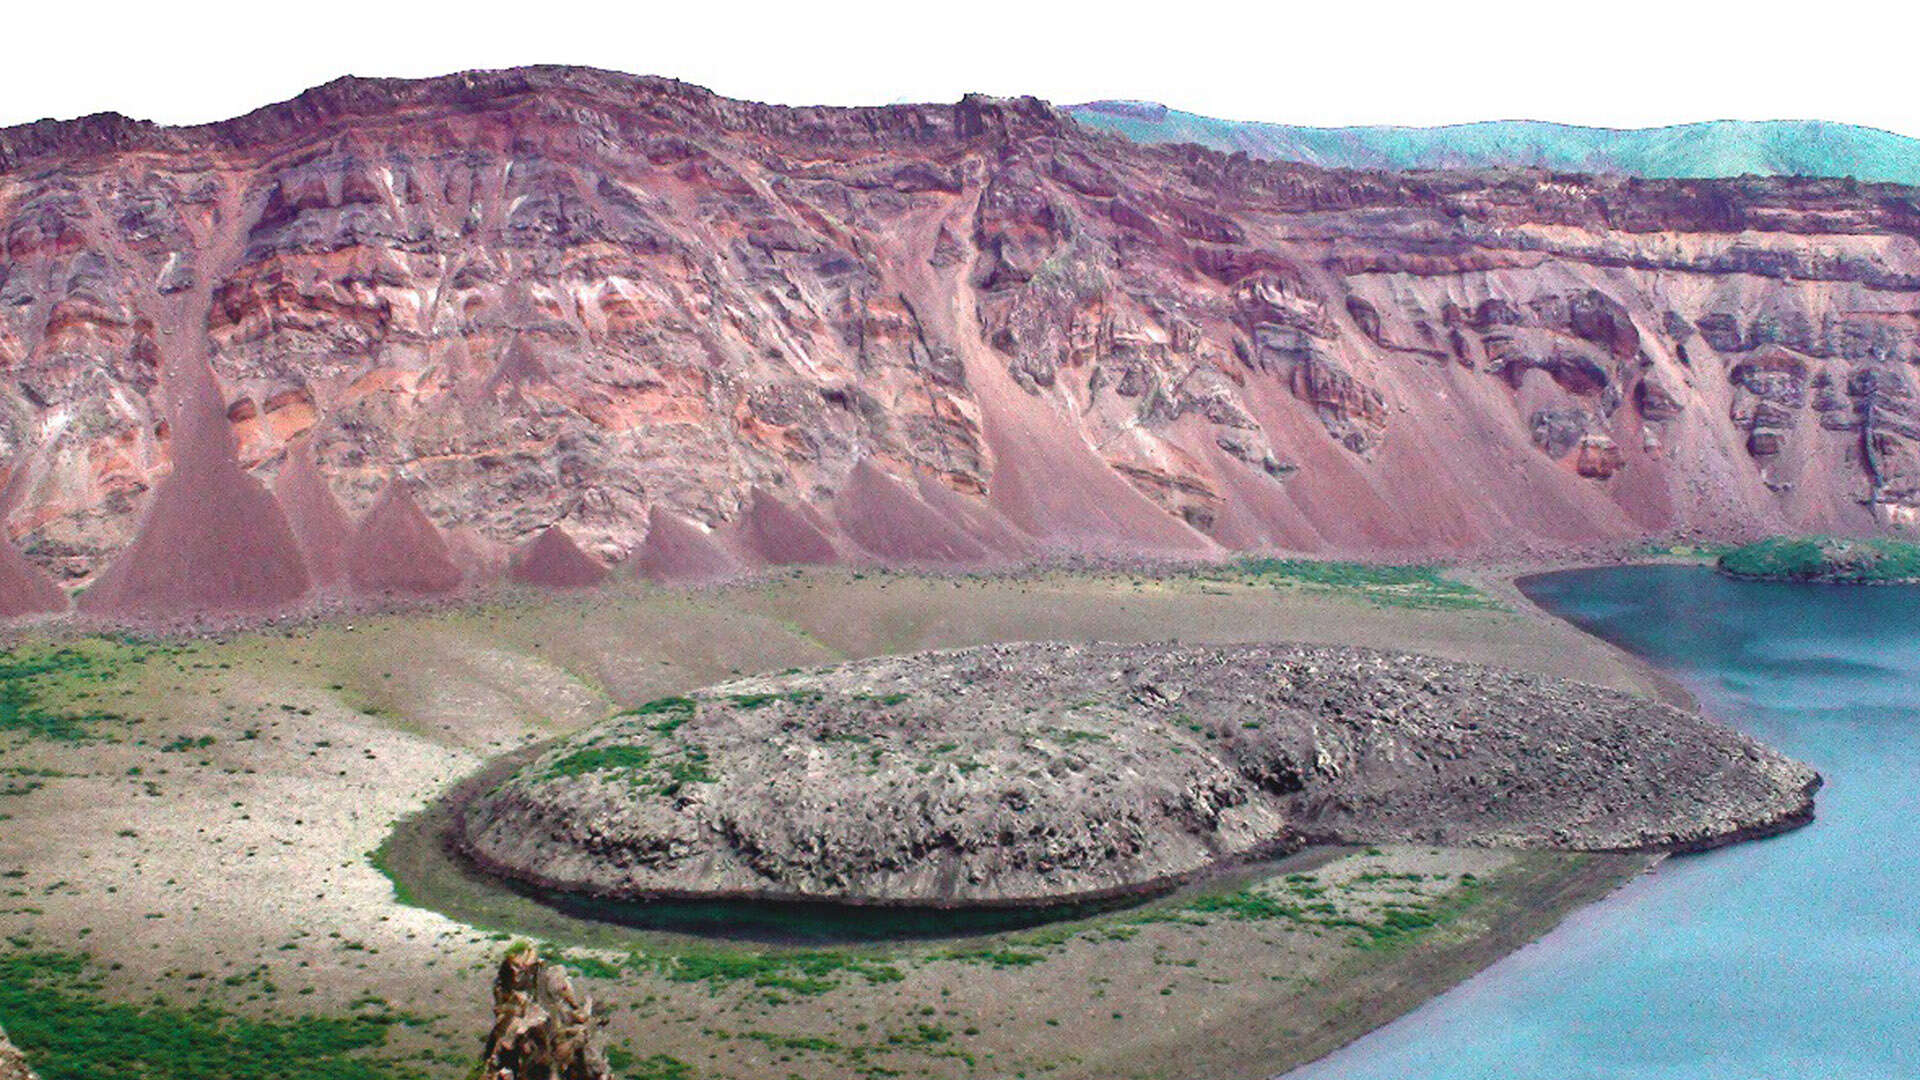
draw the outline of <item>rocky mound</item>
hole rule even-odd
[[[916,479],[916,491],[924,502],[949,520],[988,553],[1000,556],[1019,555],[1032,552],[1034,540],[986,503],[965,496],[924,474]]]
[[[85,612],[117,618],[164,619],[196,616],[203,613],[256,613],[288,607],[306,596],[313,581],[282,506],[262,482],[239,463],[231,419],[205,349],[191,342],[164,349],[148,342],[140,355],[157,364],[168,402],[171,468],[155,487],[137,535],[80,597],[79,606]]]
[[[460,525],[441,532],[450,559],[465,581],[478,583],[496,581],[508,572],[516,550],[509,545],[482,534],[471,526]]]
[[[889,563],[976,564],[987,557],[987,548],[963,528],[959,522],[927,503],[914,489],[880,469],[868,458],[855,465],[834,506],[835,516],[844,530],[862,549]]]
[[[763,488],[754,488],[752,500],[741,520],[739,534],[742,541],[757,558],[770,565],[830,564],[838,560],[839,554],[828,532],[828,526],[813,508],[804,504],[793,504]]]
[[[1415,842],[1594,849],[1696,849],[1777,831],[1809,820],[1817,775],[1749,738],[1681,710],[1615,691],[1463,663],[1355,649],[1295,646],[1171,647],[1026,643],[876,659],[828,669],[729,683],[692,696],[654,701],[562,743],[465,808],[459,838],[481,865],[529,882],[608,897],[772,897],[924,905],[1028,904],[1149,889],[1224,861],[1313,842]]]
[[[509,566],[508,575],[511,580],[524,584],[558,588],[575,588],[592,586],[604,580],[608,572],[604,565],[580,549],[566,531],[557,524],[542,531],[517,551]]]

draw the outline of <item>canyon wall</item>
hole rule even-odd
[[[1400,557],[1553,550],[1679,533],[1876,532],[1909,524],[1920,501],[1920,432],[1912,372],[1920,329],[1920,206],[1914,190],[1833,179],[1640,180],[1513,171],[1335,172],[1103,135],[1032,98],[857,109],[779,108],[732,101],[681,83],[580,69],[534,68],[415,81],[344,79],[227,123],[168,129],[109,115],[0,130],[0,434],[10,535],[31,562],[109,613],[281,606],[323,588],[447,588],[449,559],[469,576],[506,568],[510,553],[554,524],[588,555],[671,579],[802,562],[971,563],[1058,551],[1191,557],[1247,549]]]

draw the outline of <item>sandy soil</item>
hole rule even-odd
[[[1012,639],[1354,642],[1492,662],[1654,694],[1661,685],[1619,652],[1502,595],[1512,610],[1406,610],[1350,592],[1116,573],[949,579],[810,569],[731,588],[675,592],[624,582],[561,596],[511,592],[468,606],[263,630],[158,647],[88,644],[123,658],[112,678],[57,684],[49,701],[128,717],[95,723],[96,742],[54,742],[6,733],[0,768],[36,777],[0,796],[0,866],[7,874],[0,932],[40,947],[83,951],[118,967],[111,992],[282,1014],[338,1011],[369,995],[432,1020],[399,1038],[450,1063],[470,1052],[488,1017],[483,970],[499,952],[500,933],[403,904],[368,858],[399,820],[498,753],[580,728],[618,707],[736,675],[886,652]],[[611,1041],[688,1062],[695,1076],[863,1075],[878,1065],[916,1075],[1260,1075],[1336,1045],[1472,971],[1644,866],[1644,860],[1395,849],[1349,853],[1314,872],[1337,916],[1377,922],[1389,901],[1446,906],[1440,927],[1383,948],[1357,946],[1355,928],[1191,911],[1140,923],[1127,913],[984,945],[909,948],[886,957],[903,978],[879,984],[852,975],[805,994],[751,979],[678,981],[645,964],[587,985],[615,1005]],[[677,955],[696,946],[652,939],[634,942],[644,956]],[[993,952],[1040,956],[996,963]]]

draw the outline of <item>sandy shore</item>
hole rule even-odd
[[[88,725],[91,741],[55,741],[12,733],[0,761],[22,781],[0,796],[0,863],[10,886],[0,931],[34,948],[83,952],[113,969],[106,992],[119,999],[208,1003],[243,1015],[330,1014],[378,999],[425,1021],[395,1032],[394,1053],[426,1053],[429,1070],[454,1077],[488,1018],[484,976],[506,926],[476,926],[396,900],[391,882],[368,861],[398,821],[500,752],[575,730],[624,705],[739,675],[889,652],[1023,639],[1341,642],[1402,649],[1531,670],[1665,697],[1674,688],[1639,662],[1533,608],[1511,585],[1513,567],[1466,572],[1498,606],[1410,607],[1371,591],[1118,571],[940,578],[832,569],[682,593],[623,583],[573,595],[504,594],[467,606],[297,623],[157,646],[97,643],[111,676],[50,680],[38,690],[52,707],[113,714]],[[710,964],[715,946],[657,935],[572,941],[596,948],[586,984],[617,1009],[607,1035],[615,1046],[702,1077],[867,1075],[878,1066],[908,1075],[1245,1076],[1269,1074],[1329,1050],[1462,978],[1645,867],[1646,859],[1399,848],[1341,853],[1304,880],[1244,882],[1222,906],[1148,908],[982,942],[860,950],[857,964],[807,976],[803,959]],[[1396,907],[1435,915],[1421,933],[1370,937]],[[1274,915],[1261,894],[1324,907],[1309,918]]]

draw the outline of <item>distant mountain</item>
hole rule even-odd
[[[1077,120],[1146,143],[1193,143],[1223,151],[1244,151],[1255,157],[1338,168],[1421,169],[1534,166],[1563,171],[1665,178],[1694,178],[1769,175],[1837,177],[1920,185],[1920,140],[1869,127],[1821,121],[1716,121],[1637,129],[1596,128],[1536,121],[1490,121],[1435,127],[1362,126],[1326,127],[1220,120],[1149,103],[1102,101],[1067,108]]]

